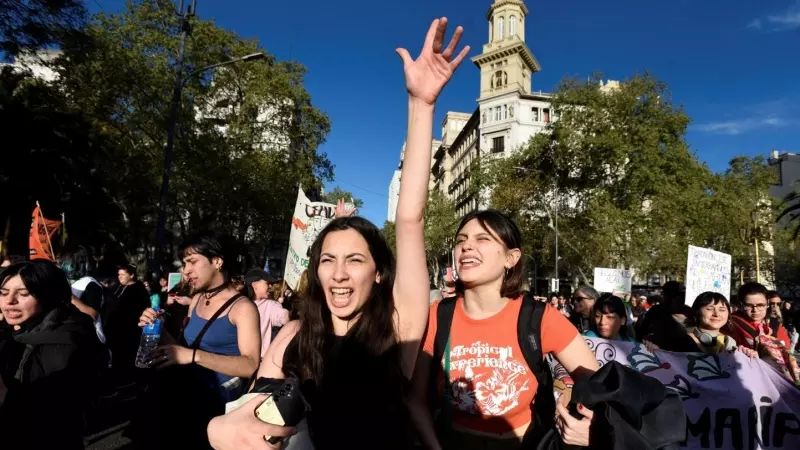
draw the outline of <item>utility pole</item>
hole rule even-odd
[[[180,40],[175,69],[175,79],[173,87],[173,96],[171,102],[167,124],[168,130],[167,141],[164,154],[164,165],[159,200],[159,210],[156,235],[155,265],[160,271],[162,267],[165,242],[165,235],[167,208],[169,197],[169,183],[171,174],[176,123],[181,100],[183,83],[183,69],[186,38],[191,34],[192,28],[190,20],[196,15],[196,0],[193,1],[184,14],[184,2],[181,0],[178,12],[180,19]]]

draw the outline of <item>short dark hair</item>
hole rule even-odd
[[[19,275],[23,283],[30,293],[39,303],[45,311],[70,304],[72,299],[71,287],[65,273],[54,263],[45,259],[37,259],[13,264],[4,269],[0,274],[0,287],[4,286],[9,279]]]
[[[521,234],[515,221],[509,216],[497,210],[489,209],[490,210],[474,211],[464,216],[456,230],[456,235],[473,219],[477,220],[481,227],[488,231],[493,231],[508,249],[519,249],[521,253],[519,260],[502,282],[500,295],[507,298],[516,298],[523,294],[525,257],[523,249]],[[456,288],[459,294],[463,294],[464,290],[463,285],[460,281],[456,283]]]
[[[628,311],[625,302],[619,297],[610,293],[607,293],[600,296],[596,301],[592,309],[593,313],[610,314],[615,314],[625,320],[619,331],[620,336],[627,339],[634,339],[635,337],[632,325],[628,319]],[[597,333],[596,325],[593,319],[590,322],[590,328]]]
[[[729,314],[732,314],[731,306],[727,298],[723,294],[708,291],[700,294],[694,301],[691,307],[692,313],[691,319],[695,327],[699,326],[700,322],[701,310],[708,305],[715,305],[721,303],[727,307]]]
[[[133,277],[135,280],[137,277],[137,268],[136,266],[132,264],[127,263],[117,266],[117,270],[123,270]]]
[[[210,232],[202,232],[190,236],[184,240],[178,250],[179,258],[182,259],[192,254],[199,254],[211,261],[215,258],[219,258],[222,262],[220,270],[224,277],[225,284],[230,284],[234,276],[239,275],[238,266],[236,262],[238,254],[237,250],[237,246],[234,240],[228,236]]]
[[[769,300],[773,299],[774,298],[780,298],[780,294],[776,291],[772,290],[768,290],[766,295],[766,299]]]
[[[739,287],[737,297],[737,301],[739,304],[743,304],[747,296],[761,294],[766,298],[768,291],[766,287],[759,283],[755,282],[749,282],[743,284]]]
[[[77,246],[74,250],[62,251],[59,257],[59,262],[62,269],[70,280],[77,280],[89,276],[95,276],[96,266],[93,253],[90,248],[83,246]]]

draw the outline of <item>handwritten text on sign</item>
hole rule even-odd
[[[311,202],[299,187],[297,200],[293,215],[284,278],[285,282],[290,288],[295,289],[302,274],[309,266],[308,252],[311,246],[321,231],[333,218],[335,214],[335,205],[321,202]]]
[[[720,293],[730,300],[731,274],[731,255],[700,247],[689,246],[686,279],[686,294],[685,303],[691,306],[698,295],[708,291]]]
[[[800,390],[774,369],[758,359],[751,359],[739,352],[729,354],[711,355],[700,353],[676,353],[661,351],[650,353],[641,343],[603,340],[598,338],[586,338],[586,342],[593,351],[600,367],[613,360],[659,380],[683,399],[687,424],[686,440],[682,444],[682,448],[697,449],[765,450],[774,449],[800,449]],[[564,368],[551,356],[549,360],[554,377],[555,395],[570,395],[573,382]]]
[[[594,268],[594,287],[598,292],[615,293],[630,293],[632,288],[632,274],[631,270],[603,268]]]

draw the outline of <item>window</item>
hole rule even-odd
[[[546,123],[550,123],[550,109],[548,108],[544,108],[546,109],[543,109],[544,122]]]
[[[491,88],[498,89],[503,88],[507,86],[507,73],[503,71],[497,71],[492,77],[492,83]]]
[[[539,108],[535,107],[534,106],[531,110],[532,112],[532,121],[534,122],[538,122],[540,121]]]
[[[508,107],[507,105],[503,105],[503,120],[509,119],[508,118]]]
[[[515,35],[516,21],[516,17],[512,15],[509,19],[509,36],[511,36]]]
[[[498,105],[497,107],[496,105],[495,110],[494,120],[497,121],[501,120],[501,109]]]
[[[498,39],[501,40],[504,38],[504,20],[502,16],[498,20]]]
[[[492,153],[500,153],[504,152],[504,137],[500,136],[502,137],[498,137],[492,138],[492,150],[491,148]]]

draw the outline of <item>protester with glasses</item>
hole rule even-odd
[[[575,290],[571,299],[573,311],[569,318],[573,325],[577,328],[580,333],[584,333],[590,331],[593,319],[593,309],[595,302],[599,297],[599,293],[591,286],[583,286]]]
[[[767,298],[768,290],[763,285],[753,282],[743,284],[739,289],[738,298],[741,307],[739,312],[731,316],[732,325],[731,336],[736,340],[738,344],[755,350],[757,337],[761,335],[772,336],[788,348],[790,344],[790,339],[786,330],[777,318],[769,317],[769,310],[777,308],[771,307]],[[780,304],[779,297],[776,302],[779,307]]]

